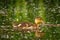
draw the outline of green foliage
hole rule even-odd
[[[38,16],[41,16],[44,20],[44,22],[45,20],[47,24],[49,22],[51,24],[56,24],[60,23],[60,1],[58,0],[0,0],[0,40],[41,40],[39,39],[44,40],[60,40],[60,27],[51,27],[47,26],[49,27],[46,26],[42,28],[41,29],[45,32],[45,36],[42,38],[36,38],[33,32],[27,33],[25,33],[13,30],[12,23],[12,22],[16,21],[17,22],[24,22],[22,21],[30,22],[34,23],[34,18]]]

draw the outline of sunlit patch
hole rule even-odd
[[[20,27],[22,25],[20,24],[17,26]]]
[[[33,26],[31,26],[26,29],[33,29]]]
[[[19,21],[19,19],[16,19],[16,21]]]
[[[12,25],[14,26],[12,27],[18,27],[16,26]]]
[[[29,33],[30,33],[30,31],[26,31]]]
[[[22,29],[26,29],[26,27],[22,27]]]

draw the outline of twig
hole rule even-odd
[[[60,24],[44,24],[44,26],[55,27],[60,27]]]

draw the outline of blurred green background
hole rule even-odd
[[[45,29],[44,30],[46,33],[44,37],[42,38],[35,38],[35,36],[33,32],[29,33],[25,33],[25,34],[21,32],[17,31],[15,31],[11,28],[14,28],[12,26],[12,22],[16,21],[17,22],[24,22],[22,21],[30,22],[34,23],[34,18],[38,16],[41,16],[44,20],[46,23],[51,24],[59,24],[60,22],[60,0],[0,0],[0,40],[60,40],[60,27],[50,27],[46,26],[43,28],[41,29]]]

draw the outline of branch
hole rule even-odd
[[[60,24],[44,24],[44,26],[55,27],[60,27]]]

